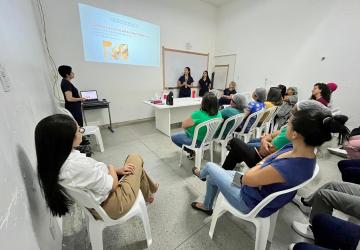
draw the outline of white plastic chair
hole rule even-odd
[[[229,141],[233,138],[233,134],[236,128],[239,127],[245,116],[245,114],[240,114],[227,118],[223,124],[218,137],[214,140],[215,143],[219,143],[221,147],[221,160],[220,165],[222,165],[225,160],[227,151],[226,147]],[[229,129],[227,134],[226,135],[224,134],[227,127],[229,123],[233,123],[233,124]],[[226,137],[223,139],[221,138]]]
[[[194,134],[192,142],[190,146],[186,145],[182,145],[180,156],[179,168],[182,164],[182,160],[183,152],[185,147],[194,151],[195,153],[195,167],[200,168],[204,150],[210,149],[210,157],[212,162],[213,160],[213,144],[214,136],[216,132],[220,126],[223,120],[223,119],[219,118],[215,118],[199,124],[195,127]],[[195,145],[197,144],[197,139],[199,130],[204,127],[206,127],[206,133],[204,138],[199,146]]]
[[[148,247],[151,245],[152,241],[151,230],[146,206],[144,198],[142,192],[139,190],[137,197],[132,207],[125,215],[120,218],[116,220],[110,218],[101,206],[95,202],[93,198],[83,190],[77,189],[70,187],[64,185],[65,190],[71,198],[80,205],[80,206],[89,217],[89,230],[88,230],[92,247],[92,249],[97,250],[103,249],[103,229],[107,227],[124,223],[133,217],[136,216],[140,217],[143,223]],[[98,213],[102,220],[96,220],[89,210],[90,209],[94,209]]]
[[[96,143],[99,145],[101,153],[102,152],[104,152],[104,147],[102,138],[99,127],[97,126],[83,126],[84,130],[85,130],[83,134],[86,135],[94,135],[96,140]],[[72,115],[68,110],[64,108],[59,106],[58,108],[60,112],[66,115],[68,115],[74,119]]]
[[[277,106],[275,106],[265,110],[262,116],[263,117],[265,117],[260,126],[258,127],[256,127],[256,138],[260,138],[263,132],[268,133],[274,122],[274,119],[277,113],[279,107]],[[261,118],[260,120],[262,120]]]
[[[247,214],[242,213],[231,205],[220,192],[216,201],[215,208],[213,213],[212,218],[209,234],[210,238],[213,238],[214,230],[218,219],[221,215],[227,211],[231,213],[235,216],[244,220],[251,222],[256,226],[255,250],[265,250],[266,248],[267,240],[272,241],[278,213],[278,211],[272,214],[271,216],[263,218],[261,217],[257,217],[258,213],[275,198],[283,194],[289,193],[297,190],[301,188],[307,184],[316,177],[319,171],[319,166],[316,164],[312,177],[299,185],[292,188],[276,192],[271,194],[264,199],[254,208]]]
[[[240,138],[243,137],[243,141],[246,143],[248,143],[250,141],[251,137],[255,131],[258,124],[260,120],[265,109],[263,109],[249,115],[246,119],[246,120],[240,132],[234,132],[234,137]],[[245,131],[247,128],[248,124],[253,117],[256,117],[255,121],[253,123],[249,129],[247,133],[245,133]]]

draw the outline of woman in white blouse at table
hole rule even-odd
[[[152,182],[144,170],[142,158],[138,155],[133,154],[128,156],[123,167],[116,167],[99,162],[74,149],[81,143],[82,138],[83,128],[80,128],[73,119],[68,116],[59,114],[46,117],[38,123],[35,129],[35,142],[37,158],[37,165],[39,181],[44,192],[46,203],[53,215],[58,216],[65,215],[69,210],[69,206],[71,202],[66,195],[66,191],[62,185],[80,189],[88,193],[106,212],[111,218],[116,219],[127,213],[132,206],[140,189],[144,196],[146,201],[151,203],[154,199],[153,194],[158,190],[158,184]],[[94,216],[98,218],[98,215],[94,212]]]

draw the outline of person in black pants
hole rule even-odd
[[[71,81],[74,77],[75,76],[73,71],[71,67],[66,65],[61,65],[63,66],[59,66],[58,71],[62,78],[63,78],[61,82],[61,90],[62,90],[65,102],[65,108],[70,111],[70,112],[80,127],[83,127],[83,120],[81,108],[81,102],[87,99],[80,97],[78,89],[75,87]]]
[[[233,170],[235,167],[237,163],[246,162],[247,166],[251,167],[255,166],[258,162],[260,162],[262,158],[258,152],[255,148],[248,145],[244,142],[237,138],[231,139],[228,145],[228,149],[230,147],[229,153],[226,158],[224,162],[222,167],[226,170]]]
[[[350,159],[348,160],[342,160],[338,162],[338,167],[342,175],[342,180],[346,182],[352,182],[350,183],[360,184],[360,159]]]
[[[315,242],[316,246],[311,244],[302,242],[294,245],[293,250],[311,250],[334,249],[355,250],[360,243],[360,226],[340,219],[332,216],[328,214],[317,214],[313,220],[312,228],[314,235]]]

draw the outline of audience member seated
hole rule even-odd
[[[297,102],[298,101],[297,90],[295,87],[289,87],[283,100],[283,102],[279,109],[278,108],[277,114],[275,118],[275,124],[279,125],[276,127],[280,128],[285,125],[290,115],[291,110]]]
[[[229,87],[224,90],[222,95],[221,96],[219,100],[219,104],[220,106],[225,105],[229,105],[231,100],[232,96],[233,95],[237,93],[236,90],[236,83],[233,81],[232,80],[229,84]]]
[[[230,107],[228,107],[220,111],[222,117],[224,121],[223,123],[229,118],[233,116],[237,115],[241,113],[244,113],[244,109],[245,109],[247,105],[246,102],[246,97],[243,95],[239,93],[233,95],[230,103]],[[228,132],[233,125],[234,124],[230,122],[225,130],[223,134],[224,136],[222,139],[228,134]],[[220,132],[222,127],[220,127],[217,132],[215,136],[216,137],[218,136]]]
[[[311,209],[309,220],[310,224],[303,224],[296,221],[293,222],[292,226],[295,231],[302,236],[311,239],[315,239],[310,225],[313,223],[314,216],[321,213],[325,213],[331,215],[334,209],[338,210],[348,215],[356,217],[358,219],[360,219],[360,185],[352,183],[342,182],[331,182],[326,184],[317,190],[314,194],[307,198],[299,198],[299,196],[296,197],[296,204],[300,207],[302,211],[306,212]]]
[[[303,242],[295,244],[292,249],[295,250],[319,250],[334,249],[353,250],[360,249],[360,226],[337,218],[332,216],[328,214],[318,214],[314,216],[313,221],[312,228],[314,236],[315,241],[315,245],[308,243]]]
[[[54,216],[64,216],[69,210],[70,201],[62,184],[74,188],[80,189],[86,192],[100,205],[111,218],[116,219],[121,217],[129,211],[136,199],[139,189],[141,190],[147,202],[153,202],[154,198],[153,195],[158,189],[158,185],[151,180],[143,169],[143,159],[138,155],[129,155],[126,160],[124,166],[120,167],[115,167],[110,164],[106,165],[82,154],[78,151],[73,149],[81,143],[83,131],[72,118],[66,115],[58,114],[46,117],[38,123],[35,129],[35,141],[37,160],[37,168],[39,180],[42,187],[47,205]],[[94,211],[94,216],[99,219],[99,215]]]
[[[352,130],[348,142],[345,142],[344,147],[347,153],[347,155],[349,159],[347,160],[342,160],[338,162],[338,167],[342,175],[342,180],[346,182],[357,183],[355,184],[360,184],[360,127]]]
[[[240,131],[246,120],[248,116],[252,114],[265,108],[265,104],[264,103],[266,96],[266,89],[264,88],[256,88],[253,94],[252,95],[253,101],[251,101],[249,102],[246,110],[245,113],[246,114],[244,120],[237,130],[238,131]],[[245,131],[247,133],[251,126],[252,126],[256,119],[256,117],[253,117],[252,120],[250,120]]]
[[[312,95],[310,99],[315,100],[321,103],[326,106],[328,106],[329,103],[331,98],[331,93],[329,87],[324,83],[316,83],[313,88],[312,93]]]
[[[206,192],[204,202],[193,202],[191,205],[194,209],[199,210],[209,215],[212,215],[214,199],[220,191],[231,205],[243,213],[247,214],[259,203],[267,196],[275,192],[291,188],[300,184],[312,177],[316,162],[316,158],[314,149],[326,141],[331,140],[333,132],[338,132],[339,127],[336,118],[326,115],[316,110],[299,110],[290,118],[286,135],[291,142],[275,153],[266,158],[248,171],[243,176],[240,180],[241,188],[232,184],[235,173],[235,171],[228,171],[222,168],[218,164],[208,162],[202,170],[193,167],[193,172],[197,177],[206,182]],[[273,213],[292,200],[296,193],[296,191],[277,197],[259,212],[258,216],[263,217],[269,216]]]
[[[286,132],[287,128],[285,127],[277,131],[272,134],[266,134],[262,136],[260,140],[252,140],[247,144],[241,140],[237,138],[232,139],[229,143],[228,146],[230,149],[225,161],[222,167],[227,170],[233,170],[237,163],[245,162],[248,167],[254,166],[260,161],[267,156],[277,151],[290,142],[286,136]],[[297,103],[293,109],[292,113],[294,113],[300,110],[310,111],[311,110],[317,110],[324,114],[324,115],[331,116],[331,111],[326,107],[320,103],[316,101],[312,100],[305,100]]]
[[[171,136],[171,140],[180,148],[184,145],[191,145],[193,138],[196,126],[201,123],[209,120],[215,118],[221,118],[221,114],[218,111],[218,101],[216,97],[212,92],[207,92],[202,99],[201,109],[193,112],[190,117],[184,120],[182,124],[182,127],[185,131],[175,133]],[[206,127],[199,130],[197,138],[199,145],[204,138],[206,134]],[[195,155],[193,150],[187,148],[183,149],[189,153],[188,158],[193,159]]]
[[[278,87],[281,91],[281,95],[283,99],[284,98],[286,94],[287,90],[286,86],[281,84],[279,84]]]
[[[267,109],[271,108],[275,106],[279,106],[282,104],[282,100],[281,89],[277,87],[271,87],[268,92],[266,101],[264,102],[266,109]]]

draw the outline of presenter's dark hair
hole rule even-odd
[[[201,110],[205,112],[210,116],[213,116],[217,114],[218,113],[218,109],[219,107],[217,98],[214,93],[210,92],[207,92],[203,97],[201,105]]]
[[[66,76],[71,74],[72,70],[72,67],[66,65],[62,65],[58,67],[58,71],[61,77],[65,78]]]
[[[55,114],[42,119],[37,125],[35,129],[35,142],[37,161],[38,178],[44,194],[47,205],[51,212],[55,216],[60,216],[64,215],[68,212],[68,208],[71,202],[67,197],[64,188],[59,183],[59,176],[60,170],[63,164],[68,157],[72,150],[73,141],[77,130],[77,124],[71,117],[61,114]]]
[[[283,99],[284,98],[286,94],[287,89],[285,85],[279,84],[278,87],[281,91],[281,95]]]
[[[202,73],[206,72],[206,80],[204,81],[211,82],[209,76],[208,71],[206,70]],[[200,80],[203,79],[203,76],[201,76]]]
[[[331,140],[332,136],[331,132],[332,133],[338,133],[343,140],[349,136],[349,129],[345,125],[345,124],[349,117],[342,115],[328,116],[318,110],[301,110],[294,113],[292,117],[291,122],[293,130],[297,132],[303,136],[305,144],[315,147],[322,145],[325,142]]]
[[[324,83],[317,83],[313,85],[316,86],[320,89],[321,93],[321,97],[323,98],[328,102],[330,102],[331,96],[331,92],[328,86]],[[311,99],[315,100],[316,98],[312,94]]]
[[[191,76],[191,71],[190,67],[186,66],[188,67],[184,67],[188,70],[189,73],[189,76]]]

